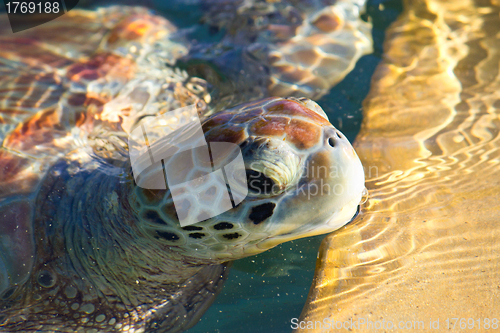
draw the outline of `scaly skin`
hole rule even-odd
[[[0,328],[7,331],[19,331],[54,330],[72,332],[82,328],[95,328],[103,332],[122,331],[127,324],[136,330],[156,325],[165,329],[182,329],[186,322],[182,314],[191,311],[196,311],[210,304],[212,296],[196,301],[185,299],[181,291],[190,287],[180,287],[190,276],[195,278],[190,282],[195,284],[197,272],[213,275],[214,285],[203,287],[203,278],[200,291],[215,294],[223,281],[219,275],[224,275],[225,266],[210,266],[210,261],[183,256],[171,250],[169,245],[153,241],[141,230],[139,217],[130,206],[128,194],[133,183],[118,177],[113,177],[101,172],[61,161],[52,169],[39,194],[36,204],[35,228],[37,255],[30,280],[9,298],[16,300],[19,294],[22,300],[5,303],[2,314],[9,318]],[[183,293],[194,297],[198,291]],[[167,314],[173,319],[164,321]],[[157,316],[160,323],[154,322]]]

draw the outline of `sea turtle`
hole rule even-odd
[[[332,126],[322,108],[310,99],[272,97],[247,103],[208,116],[206,103],[210,102],[205,81],[188,76],[171,66],[187,49],[170,36],[176,29],[168,21],[142,8],[110,7],[93,11],[74,10],[52,22],[16,35],[0,34],[0,137],[3,142],[0,154],[0,331],[125,332],[170,332],[181,331],[195,324],[220,290],[230,261],[264,251],[284,241],[330,232],[347,223],[355,216],[364,191],[363,167],[346,137]],[[170,189],[150,189],[139,185],[128,155],[128,136],[146,120],[159,115],[165,116],[155,127],[179,126],[201,116],[205,139],[210,143],[227,142],[238,145],[244,161],[249,193],[236,207],[198,223],[181,227]],[[178,178],[187,177],[204,166],[197,154],[174,155],[172,164],[179,165]],[[142,142],[160,148],[185,129],[181,128],[153,142]],[[229,164],[229,156],[213,158],[214,169]],[[188,202],[187,211],[202,214],[200,202]],[[166,111],[194,104],[195,113],[173,112]]]

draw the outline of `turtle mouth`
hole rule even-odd
[[[309,223],[300,227],[295,230],[287,232],[283,234],[273,235],[269,236],[255,244],[257,249],[261,252],[282,243],[296,239],[314,236],[329,233],[339,229],[355,220],[360,213],[362,204],[366,201],[362,196],[361,201],[358,197],[352,200],[344,207],[352,213],[354,207],[356,207],[355,213],[349,218],[347,211],[340,214],[340,218],[334,214],[331,219],[326,222],[318,223]],[[344,212],[344,209],[340,210]]]
[[[359,214],[361,210],[361,205],[359,205],[358,204],[357,209],[354,215],[348,223],[347,221],[347,224],[350,223],[356,219]]]
[[[311,236],[315,236],[320,234],[324,234],[335,231],[341,227],[350,223],[357,218],[361,210],[361,203],[357,207],[357,208],[355,213],[349,221],[344,223],[340,226],[333,228],[327,224],[323,224],[323,227],[326,227],[326,229],[320,231],[318,225],[310,225],[299,232],[295,231],[285,233],[280,235],[270,236],[266,238],[257,244],[257,247],[270,248],[287,241]]]

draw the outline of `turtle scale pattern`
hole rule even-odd
[[[305,198],[297,194],[251,198],[231,211],[192,227],[179,228],[169,191],[151,191],[140,188],[129,177],[126,136],[140,120],[195,103],[203,120],[209,98],[204,80],[193,78],[171,66],[188,51],[169,22],[143,8],[110,7],[91,12],[74,10],[53,22],[11,37],[2,34],[0,93],[0,136],[3,142],[0,152],[0,230],[0,331],[36,331],[53,330],[73,332],[145,331],[172,332],[181,331],[195,324],[217,294],[227,274],[227,261],[261,252],[287,240],[319,234],[336,229],[350,220],[361,198],[361,189],[349,199],[328,200],[318,195],[315,199],[323,209],[300,209]],[[249,103],[207,118],[202,125],[208,142],[227,141],[242,145],[245,157],[266,159],[270,152],[288,168],[288,175],[282,178],[279,170],[271,176],[283,188],[292,184],[310,185],[297,172],[311,159],[321,165],[345,164],[354,170],[343,179],[345,187],[354,179],[357,187],[363,185],[360,161],[343,135],[331,127],[322,109],[310,100],[272,98]],[[322,151],[336,142],[337,159]],[[304,225],[304,215],[321,217]],[[325,215],[334,215],[333,222],[324,224]],[[200,164],[193,154],[192,165]],[[182,122],[181,116],[170,121]]]
[[[214,62],[236,81],[245,83],[229,89],[229,96],[223,96],[233,101],[239,98],[244,101],[249,95],[258,97],[273,96],[293,96],[317,99],[324,95],[350,72],[360,57],[372,52],[371,23],[363,21],[360,15],[364,12],[365,0],[334,0],[284,0],[280,1],[258,0],[247,1],[233,0],[202,0],[205,11],[203,21],[214,28],[227,30],[220,44],[194,45],[195,52],[191,52],[187,57]],[[242,64],[238,64],[238,72],[233,74],[231,68],[235,65],[228,54],[241,52]],[[240,91],[246,92],[242,97]]]

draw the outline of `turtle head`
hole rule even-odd
[[[294,99],[271,98],[262,101],[245,104],[214,115],[203,122],[202,126],[205,138],[212,149],[212,164],[208,170],[202,155],[195,150],[172,158],[162,165],[162,169],[177,168],[183,177],[189,174],[189,190],[177,191],[175,185],[166,190],[152,190],[135,186],[132,198],[136,201],[141,225],[155,241],[165,243],[191,258],[210,259],[218,262],[236,259],[259,253],[287,241],[332,232],[352,220],[357,213],[365,191],[363,167],[353,148],[344,135],[332,126],[323,110],[313,101],[306,99]],[[238,148],[235,152],[214,157],[214,143],[229,143]],[[224,178],[218,178],[225,186],[216,186],[198,175],[216,174],[217,170],[225,170]],[[181,225],[187,216],[195,217],[189,225]],[[227,169],[227,165],[234,165],[236,160],[241,162],[239,168]],[[228,204],[222,205],[226,197]],[[193,189],[199,195],[193,196]]]

